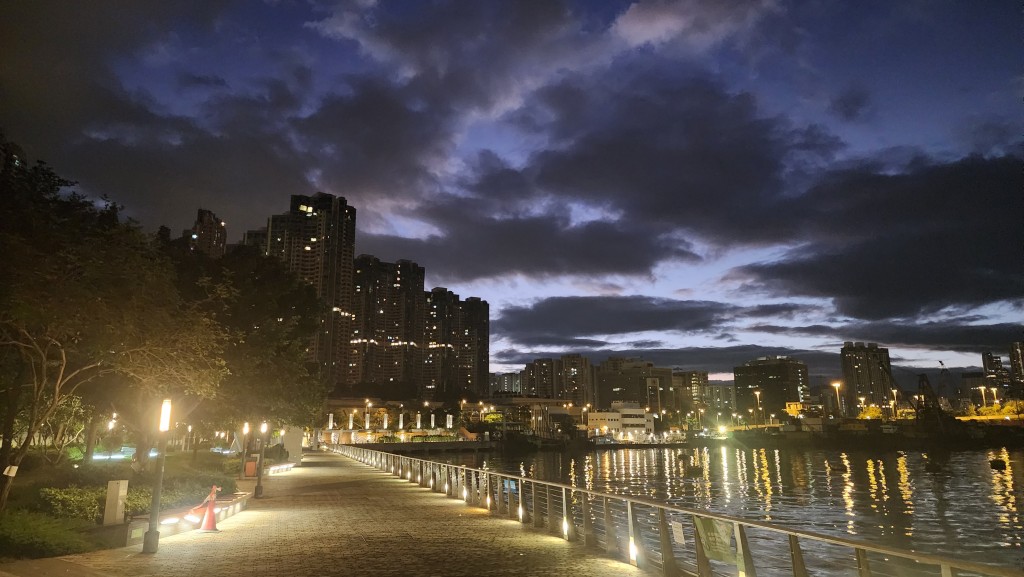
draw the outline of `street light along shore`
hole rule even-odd
[[[171,399],[164,399],[161,406],[158,430],[158,453],[156,477],[152,493],[152,498],[149,518],[148,531],[144,534],[143,553],[157,553],[160,534],[158,530],[159,524],[160,505],[167,441],[167,433],[170,427]]]

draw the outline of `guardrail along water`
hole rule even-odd
[[[966,577],[1022,577],[1020,570],[976,563],[782,527],[762,522],[677,507],[642,498],[602,493],[568,485],[344,445],[334,445],[332,450],[444,495],[490,511],[495,516],[514,519],[596,550],[651,572],[668,576],[691,575],[710,577],[714,575],[810,577],[814,575],[870,577],[907,576]]]

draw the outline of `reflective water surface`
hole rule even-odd
[[[488,453],[452,455],[445,458],[452,462],[563,483],[607,493],[650,497],[687,509],[701,509],[839,536],[862,539],[906,549],[1024,569],[1024,520],[1021,512],[1024,490],[1024,449],[1004,449],[940,452],[741,448],[730,446],[677,449],[633,449],[600,451],[579,455],[545,452],[516,456]],[[1005,469],[991,466],[993,459],[1005,462]]]

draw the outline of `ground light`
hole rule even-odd
[[[159,537],[159,517],[161,494],[165,461],[167,436],[166,434],[170,427],[171,399],[164,399],[161,406],[158,430],[158,451],[156,477],[155,483],[153,488],[148,531],[144,534],[143,553],[156,553],[158,549]]]

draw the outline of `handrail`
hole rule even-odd
[[[896,564],[889,558],[900,559],[918,566],[937,568],[941,577],[955,577],[965,574],[993,577],[1021,577],[1021,572],[1017,570],[900,549],[880,544],[825,535],[707,511],[682,508],[644,497],[612,494],[504,473],[423,459],[348,445],[333,445],[332,451],[391,472],[438,492],[438,477],[445,476],[445,493],[499,513],[504,509],[509,515],[559,533],[567,540],[575,540],[582,536],[585,545],[603,547],[606,551],[640,567],[659,565],[661,574],[672,576],[684,573],[701,577],[711,577],[711,559],[734,563],[740,576],[756,577],[757,564],[747,538],[748,529],[785,535],[789,543],[779,540],[780,555],[788,556],[793,577],[809,576],[800,542],[805,541],[851,549],[857,565],[849,567],[850,573],[859,577],[871,577],[878,566],[880,575],[888,574],[885,567]],[[681,570],[677,565],[673,540],[666,513],[689,517],[693,549],[687,548],[685,553],[694,553],[693,558],[680,560],[694,568],[695,572]],[[710,535],[707,527],[699,528],[697,520],[728,524],[732,527],[726,535]],[[652,508],[654,522],[648,525],[641,524],[635,505]],[[623,523],[628,531],[628,546],[623,552],[616,534]],[[627,519],[617,519],[611,509],[614,503],[625,504]],[[418,466],[420,471],[416,480],[412,480],[412,470]],[[429,483],[421,477],[425,469],[430,473]],[[595,505],[603,509],[603,517],[594,513]],[[518,503],[513,503],[513,487],[518,496]],[[907,574],[907,567],[899,567],[900,575]],[[834,575],[837,567],[831,566],[828,575]],[[659,564],[652,558],[652,553],[662,559]],[[577,495],[581,497],[579,506],[573,501]],[[583,518],[577,526],[576,512]],[[657,532],[644,538],[642,533]],[[514,504],[518,505],[515,515],[512,510]],[[491,477],[500,481],[492,485]]]

